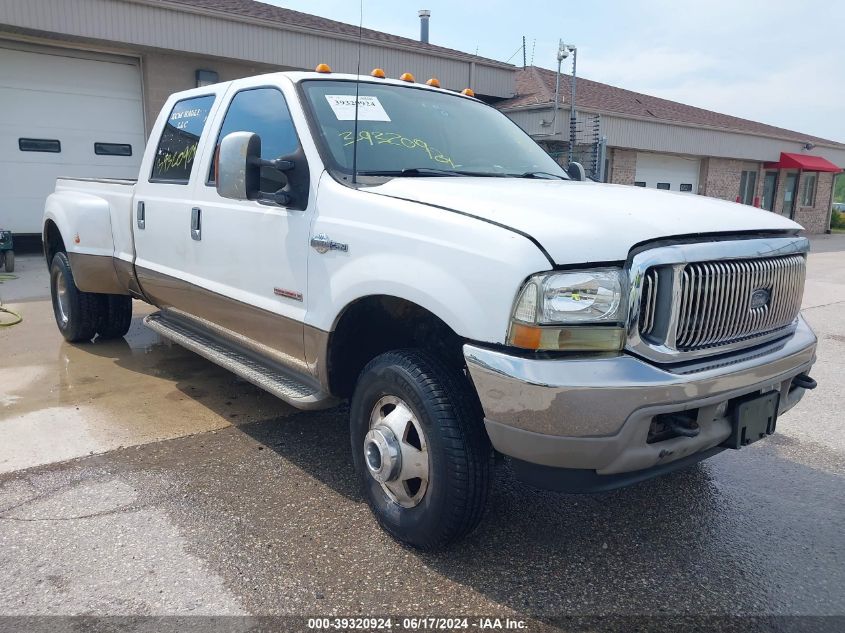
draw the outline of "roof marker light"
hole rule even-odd
[[[332,73],[331,69],[328,65],[328,64],[323,63],[319,63],[315,69],[315,72],[320,73]]]
[[[432,86],[433,87],[440,88],[440,83],[438,79],[433,77],[426,81],[426,85]]]
[[[378,78],[385,79],[386,75],[384,70],[380,68],[376,68],[371,71],[371,76]]]
[[[472,97],[476,96],[473,90],[469,88],[465,88],[465,89],[461,91],[461,94],[467,96]]]
[[[410,73],[406,72],[401,75],[399,79],[403,81],[410,82],[412,83],[416,81],[415,80],[414,76]]]

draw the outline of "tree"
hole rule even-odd
[[[841,173],[835,176],[834,185],[834,191],[833,198],[834,202],[845,202],[845,173]]]

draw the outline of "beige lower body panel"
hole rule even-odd
[[[180,318],[186,320],[219,339],[227,340],[258,355],[304,375],[317,379],[323,389],[328,389],[328,378],[326,368],[328,333],[275,313],[227,297],[176,278],[136,266],[139,283],[145,295],[165,313],[171,312]]]
[[[81,290],[85,292],[109,294],[130,294],[127,286],[119,279],[115,265],[115,261],[112,256],[92,255],[69,252],[68,257],[76,286]]]

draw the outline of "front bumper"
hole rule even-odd
[[[469,344],[463,347],[467,366],[483,407],[487,432],[495,449],[522,462],[547,467],[588,470],[600,475],[616,475],[649,469],[663,470],[670,462],[687,463],[696,455],[711,455],[732,431],[727,402],[742,395],[779,390],[781,415],[799,401],[805,390],[791,384],[794,377],[809,370],[815,360],[816,337],[800,315],[796,330],[786,338],[725,357],[711,358],[669,368],[657,366],[628,354],[600,358],[542,359],[523,358]],[[647,440],[652,418],[656,415],[697,409],[700,432],[697,437],[677,437],[649,444]]]

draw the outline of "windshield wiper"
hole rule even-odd
[[[383,176],[406,177],[420,177],[455,176],[461,175],[460,173],[452,170],[439,169],[423,167],[417,168],[410,168],[399,170],[382,170],[358,171],[358,175],[363,176]]]
[[[523,178],[550,179],[556,179],[565,180],[569,179],[564,176],[541,171],[531,171],[520,174],[507,174],[512,177]]]
[[[381,170],[359,171],[357,175],[364,176],[382,176],[405,177],[427,177],[450,176],[500,177],[506,177],[508,174],[501,173],[438,169],[425,167],[416,167],[399,170]]]

